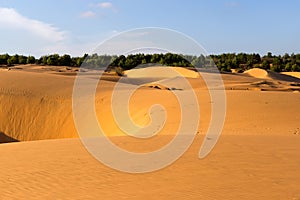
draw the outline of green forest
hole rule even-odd
[[[261,56],[255,53],[251,54],[241,53],[226,53],[218,55],[203,56],[205,55],[196,56],[176,54],[172,53],[160,54],[137,54],[125,56],[123,55],[118,56],[114,55],[101,55],[93,54],[91,55],[85,54],[81,57],[72,57],[66,54],[64,55],[55,54],[42,56],[40,58],[36,58],[33,56],[27,56],[15,54],[15,55],[4,54],[0,55],[0,66],[6,67],[23,64],[32,64],[54,66],[61,66],[78,67],[82,66],[88,68],[92,68],[96,69],[100,67],[105,67],[108,71],[114,68],[125,70],[131,69],[143,64],[155,63],[168,66],[195,67],[198,68],[208,68],[214,65],[217,66],[220,71],[229,72],[233,69],[240,72],[253,68],[260,68],[277,72],[281,72],[300,71],[300,54],[271,55],[270,51],[267,55]]]

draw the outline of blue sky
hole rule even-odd
[[[134,28],[149,27],[159,27],[173,29],[191,37],[203,46],[209,53],[237,52],[259,53],[263,55],[270,51],[276,54],[293,53],[300,53],[300,2],[296,0],[277,1],[239,0],[152,0],[116,0],[108,1],[86,0],[44,0],[40,1],[34,0],[0,0],[0,53],[21,54],[39,56],[54,53],[66,53],[76,56],[91,52],[99,43],[115,34]]]

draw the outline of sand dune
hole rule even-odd
[[[268,72],[265,70],[257,68],[254,68],[252,69],[247,70],[243,73],[251,76],[252,76],[256,78],[268,78]]]
[[[187,89],[187,85],[184,85],[184,80],[190,78],[198,78],[199,80],[199,73],[185,68],[177,67],[156,66],[152,67],[143,68],[128,70],[124,72],[125,76],[131,80],[136,80],[136,83],[142,84],[147,87],[166,90],[180,90]]]
[[[225,123],[221,137],[214,150],[204,160],[199,160],[197,156],[211,119],[212,101],[204,81],[198,73],[179,68],[175,68],[180,74],[172,72],[163,75],[159,74],[160,68],[152,68],[146,77],[141,71],[127,72],[127,76],[121,78],[108,74],[103,75],[96,91],[95,100],[96,113],[100,125],[112,142],[124,149],[135,152],[147,152],[156,150],[168,144],[178,129],[181,115],[177,98],[172,92],[184,92],[190,88],[183,87],[179,80],[186,79],[196,94],[200,108],[200,120],[195,141],[185,154],[177,161],[168,167],[153,173],[141,174],[127,174],[110,169],[94,159],[81,144],[74,124],[72,112],[72,92],[76,71],[66,72],[64,66],[49,70],[44,66],[22,66],[9,70],[0,70],[0,142],[22,141],[17,143],[0,144],[1,170],[0,177],[1,199],[93,199],[100,197],[104,199],[269,199],[300,199],[299,192],[300,173],[299,169],[300,103],[300,87],[298,79],[289,76],[256,69],[240,74],[222,74],[226,90],[227,108]],[[129,101],[129,112],[132,119],[137,125],[144,126],[150,124],[149,107],[158,103],[163,106],[167,115],[166,124],[157,136],[144,140],[126,136],[116,123],[110,106],[114,88],[119,80],[125,93],[128,86],[139,86]],[[97,73],[92,71],[85,71],[86,78],[95,80]],[[91,121],[86,119],[87,127]],[[215,90],[220,89],[216,85]]]
[[[250,76],[257,79],[257,80],[249,84],[255,87],[249,87],[249,89],[269,91],[269,90],[274,91],[299,91],[299,87],[300,79],[284,74],[265,70],[257,68],[253,68],[244,72],[245,75]]]
[[[169,78],[157,81],[144,84],[144,86],[154,88],[166,90],[188,90],[193,88],[190,84],[189,82],[184,82],[189,79],[186,79],[188,78],[178,76],[178,77]]]
[[[30,72],[16,71],[0,72],[0,96],[1,108],[0,117],[1,121],[0,126],[0,131],[15,139],[23,141],[45,139],[77,137],[76,131],[73,124],[71,108],[72,103],[71,98],[73,79],[65,77],[48,74]]]
[[[218,199],[228,200],[237,199],[272,199],[276,200],[287,199],[300,199],[299,187],[300,173],[299,165],[300,159],[299,153],[300,141],[297,135],[287,136],[237,136],[223,135],[215,148],[207,158],[200,160],[196,157],[203,138],[199,136],[188,151],[180,159],[170,166],[156,172],[144,174],[133,174],[123,173],[110,169],[94,159],[84,148],[79,140],[73,139],[55,140],[4,144],[0,145],[1,169],[0,177],[1,199],[99,199],[148,199],[205,199],[209,200]],[[128,149],[135,145],[128,138],[116,137],[113,142]],[[151,147],[158,147],[171,139],[167,136],[153,143]],[[139,147],[144,149],[148,147]]]
[[[255,68],[248,70],[243,73],[246,74],[256,78],[266,79],[270,79],[280,81],[298,82],[300,82],[300,80],[297,76],[296,73],[292,73],[294,72],[288,74],[286,73],[277,73],[272,71],[268,71],[263,69],[258,68]],[[295,74],[293,75],[295,76],[291,76],[291,74]]]
[[[20,70],[0,71],[0,99],[1,103],[0,108],[0,131],[12,138],[22,141],[78,137],[73,121],[72,110],[72,93],[74,76],[58,75],[45,72],[44,68],[36,66],[27,66]],[[258,133],[277,134],[291,134],[298,125],[297,121],[292,118],[300,113],[298,94],[290,93],[259,93],[254,90],[287,91],[299,91],[300,85],[293,82],[281,82],[275,81],[269,78],[264,80],[245,76],[242,74],[222,74],[226,88],[230,90],[236,90],[236,92],[227,91],[228,105],[228,113],[237,111],[236,117],[228,116],[227,123],[232,125],[225,126],[225,132],[231,134],[239,131],[233,127],[239,127],[245,129],[237,134],[245,134],[245,132],[252,134]],[[155,103],[161,103],[168,112],[171,122],[161,134],[169,134],[173,132],[177,129],[176,121],[180,120],[178,113],[178,104],[176,98],[170,90],[185,90],[190,88],[184,88],[180,81],[183,77],[169,77],[172,75],[168,74],[169,78],[162,78],[160,81],[152,82],[152,79],[142,78],[137,79],[125,77],[124,84],[139,84],[146,87],[140,87],[130,102],[131,117],[136,120],[138,124],[144,125],[149,123],[148,109]],[[116,82],[119,78],[106,78],[105,75],[98,88],[95,102],[99,120],[107,131],[109,135],[124,135],[114,122],[110,106],[110,99]],[[199,133],[204,133],[209,123],[210,117],[210,98],[204,82],[201,78],[190,78],[196,72],[185,69],[175,68],[188,78],[187,79],[196,92],[201,109],[201,117]],[[252,118],[253,109],[258,111],[254,113],[258,113],[262,110],[263,116],[257,115],[256,118]],[[281,128],[284,121],[288,121],[290,127],[286,128]],[[264,124],[267,119],[273,119],[272,124]],[[249,124],[259,124],[263,122],[260,126],[249,126]],[[160,70],[153,67],[155,74]],[[253,92],[245,92],[242,90],[253,90]],[[268,131],[269,127],[273,127],[272,132]],[[167,89],[160,91],[156,89]],[[39,70],[44,70],[41,74]],[[283,106],[286,111],[282,111]],[[269,112],[264,112],[267,108]],[[262,126],[262,130],[257,129]],[[278,116],[274,119],[274,115]],[[257,101],[262,102],[257,104]]]
[[[294,82],[300,82],[300,79],[289,75],[278,73],[270,71],[269,73],[269,77],[275,80],[283,81]]]
[[[161,66],[154,66],[156,67],[151,67],[136,69],[129,70],[125,71],[125,75],[130,78],[144,78],[151,77],[172,78],[178,76],[193,78],[195,78],[199,77],[199,74],[197,72],[180,67],[168,67],[164,66],[160,67]]]
[[[281,72],[281,74],[289,75],[290,76],[295,77],[300,79],[300,72]]]

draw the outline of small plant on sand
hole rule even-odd
[[[119,76],[123,76],[124,74],[124,69],[120,67],[116,67],[115,70],[116,74]]]

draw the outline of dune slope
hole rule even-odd
[[[276,79],[275,74],[271,74],[255,77],[245,74],[222,74],[226,90],[226,118],[221,137],[212,152],[203,160],[198,159],[198,153],[211,120],[211,110],[215,102],[211,99],[203,80],[190,77],[186,78],[193,88],[198,100],[200,120],[195,140],[186,153],[170,166],[156,172],[143,174],[131,174],[119,172],[102,164],[89,154],[79,139],[60,139],[78,137],[74,124],[72,113],[72,90],[76,72],[66,72],[58,67],[53,71],[37,66],[26,66],[8,70],[0,70],[0,142],[23,141],[12,143],[0,144],[0,199],[94,199],[98,198],[109,199],[226,199],[300,199],[299,187],[300,177],[300,125],[300,95],[298,82],[294,81]],[[111,141],[119,147],[133,152],[142,153],[154,151],[166,145],[173,139],[181,120],[180,109],[172,90],[157,86],[168,84],[177,88],[176,92],[185,92],[187,88],[180,88],[177,76],[165,77],[156,80],[146,77],[114,77],[110,75],[104,76],[96,91],[95,106],[99,123]],[[148,112],[161,112],[164,110],[149,110],[153,104],[161,104],[167,114],[166,124],[158,135],[148,139],[141,139],[125,136],[115,122],[111,109],[111,97],[118,80],[121,80],[121,90],[126,93],[131,86],[141,86],[133,94],[129,102],[129,113],[136,125],[145,126],[151,122]],[[124,109],[126,101],[122,97],[118,109]],[[95,79],[94,72],[86,72],[89,80]],[[90,129],[90,120],[86,118],[86,124]],[[219,90],[220,84],[212,89]]]
[[[13,139],[23,141],[47,139],[70,138],[78,137],[72,114],[72,90],[75,76],[54,74],[38,68],[30,68],[30,70],[13,70],[0,72],[0,132]],[[227,116],[223,134],[294,134],[299,126],[299,93],[277,91],[299,91],[300,85],[294,82],[287,82],[268,79],[264,80],[247,76],[243,74],[222,74],[226,88],[231,90],[227,92]],[[130,114],[135,123],[144,126],[150,123],[149,110],[151,106],[158,103],[164,107],[168,116],[166,125],[161,132],[162,135],[176,133],[181,116],[178,101],[170,90],[157,90],[162,89],[164,85],[169,84],[170,88],[164,88],[182,91],[188,89],[177,83],[180,77],[164,78],[156,82],[146,78],[139,82],[134,78],[124,77],[124,85],[137,84],[141,86],[134,94],[130,100],[129,105]],[[108,136],[124,135],[115,122],[111,109],[111,96],[118,78],[105,77],[98,87],[95,102],[98,119]],[[200,108],[200,121],[198,129],[198,134],[205,134],[210,121],[211,102],[209,94],[202,79],[187,77],[188,81],[194,89],[197,96]],[[254,91],[256,88],[260,90],[272,90],[267,92]],[[121,101],[124,109],[125,104]]]
[[[0,126],[0,131],[15,139],[23,141],[45,139],[63,138],[76,137],[76,131],[73,123],[71,105],[71,95],[73,79],[67,77],[57,76],[49,74],[14,71],[0,72],[0,111],[1,109],[0,116],[1,121]]]
[[[0,171],[0,190],[2,199],[95,199],[100,197],[104,199],[189,199],[205,199],[209,200],[218,199],[230,200],[235,199],[272,199],[276,200],[287,199],[300,199],[299,186],[300,176],[299,161],[300,141],[298,136],[235,136],[223,135],[211,154],[201,161],[197,157],[202,138],[198,136],[190,149],[178,160],[170,166],[156,172],[144,174],[131,174],[119,172],[103,165],[91,156],[77,139],[54,140],[8,144],[0,145],[0,154],[1,160]],[[126,148],[136,145],[128,139],[118,137],[112,140]],[[156,148],[170,139],[169,137],[164,137],[151,145]]]

